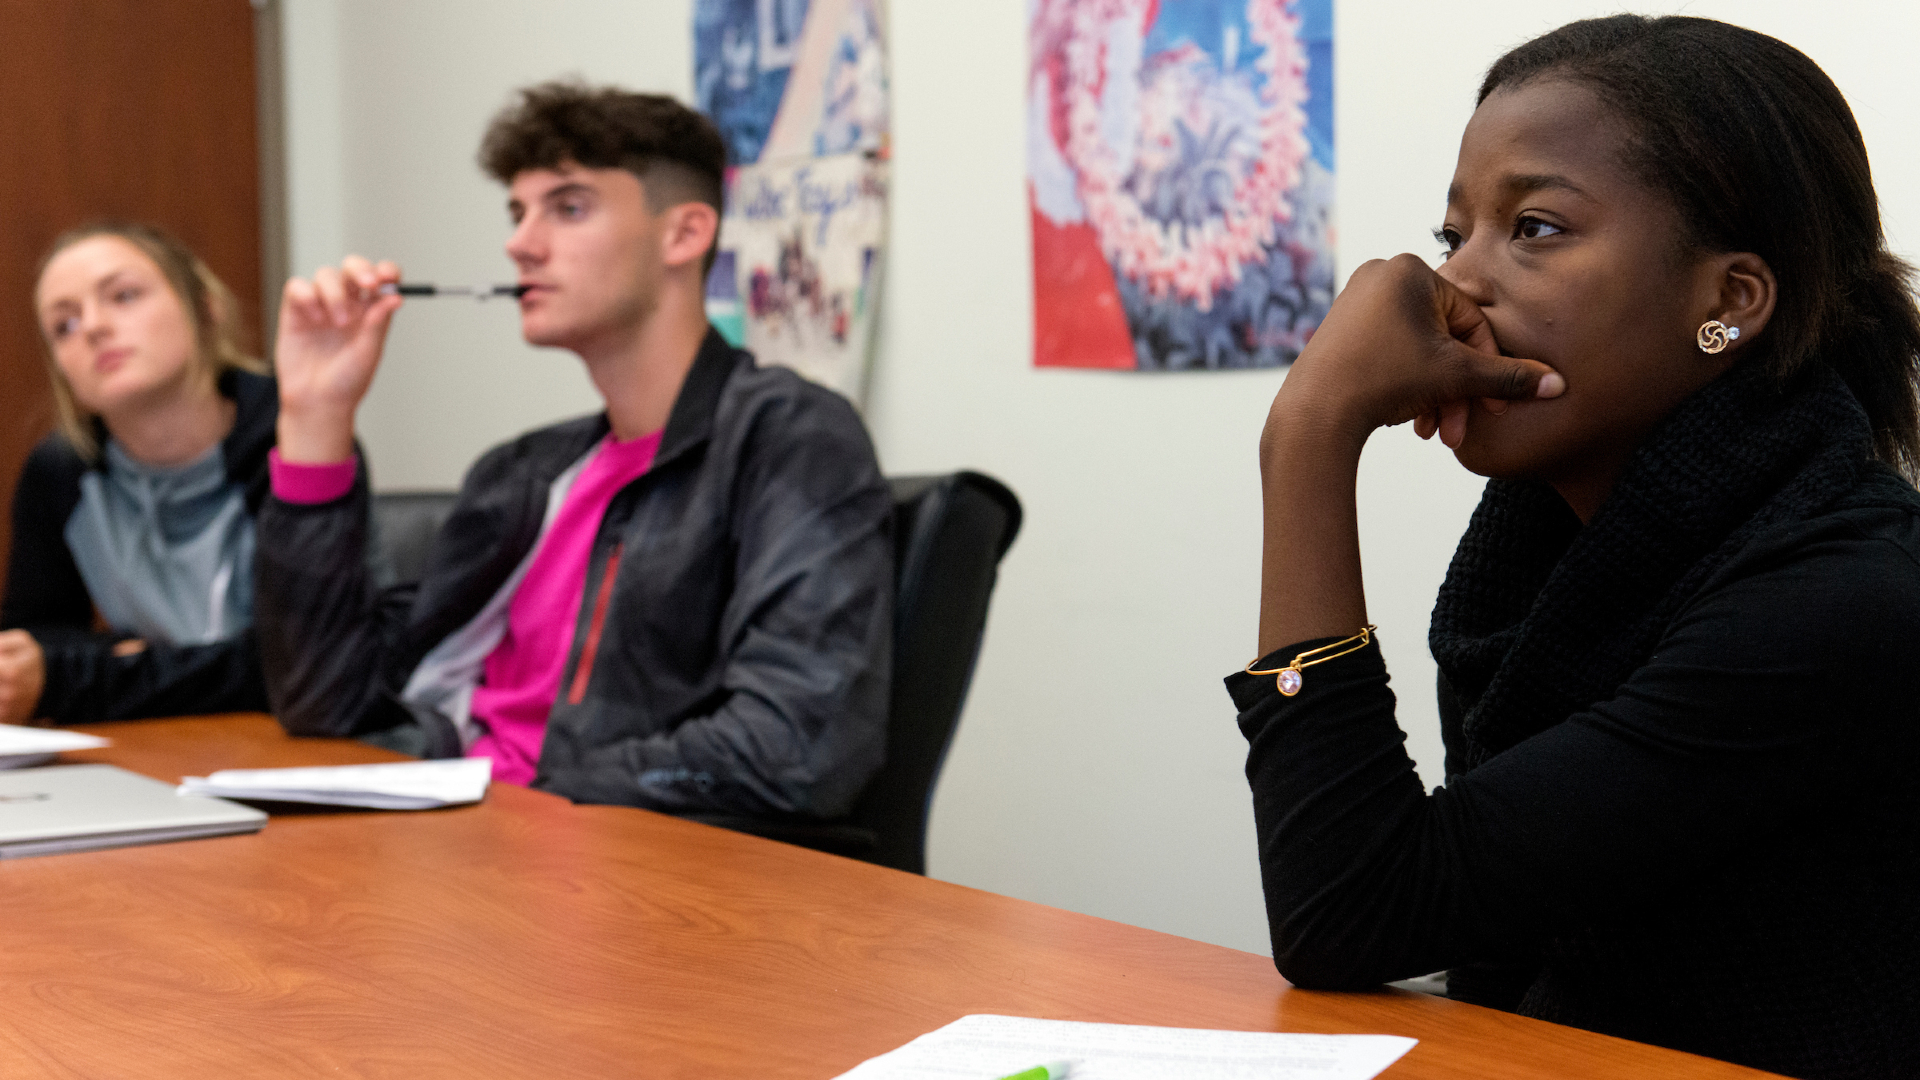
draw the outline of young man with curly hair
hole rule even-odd
[[[578,354],[606,410],[528,433],[488,451],[472,468],[417,587],[379,590],[365,572],[367,482],[354,454],[353,417],[378,364],[387,327],[401,304],[398,267],[354,257],[285,286],[276,359],[282,397],[272,495],[260,514],[259,623],[268,685],[281,722],[295,735],[357,736],[425,756],[488,755],[496,778],[587,801],[682,812],[830,818],[845,813],[880,763],[888,698],[892,592],[891,501],[863,425],[846,400],[729,346],[706,322],[702,298],[722,212],[723,142],[708,120],[668,98],[560,82],[531,88],[491,123],[480,164],[507,188],[524,339]]]

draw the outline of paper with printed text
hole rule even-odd
[[[1410,1050],[1418,1040],[1391,1035],[1336,1035],[1249,1032],[1072,1022],[980,1014],[968,1016],[855,1067],[837,1080],[992,1080],[1051,1061],[1072,1061],[1070,1080],[1278,1080],[1370,1080]]]

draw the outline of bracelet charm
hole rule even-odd
[[[1371,641],[1371,636],[1378,628],[1373,624],[1368,624],[1356,635],[1316,649],[1306,651],[1296,655],[1290,663],[1280,668],[1255,670],[1250,663],[1244,672],[1254,675],[1276,675],[1276,687],[1279,693],[1288,697],[1298,695],[1304,684],[1302,671],[1305,667],[1341,657],[1366,647]]]

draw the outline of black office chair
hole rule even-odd
[[[691,816],[700,821],[916,873],[925,873],[925,837],[932,794],[967,694],[1000,561],[1020,530],[1023,515],[1018,498],[1005,485],[983,474],[965,471],[952,474],[890,478],[895,510],[896,595],[894,616],[893,671],[885,762],[846,818],[824,822],[708,814]],[[405,492],[374,495],[373,509],[379,542],[401,583],[418,581],[434,536],[456,499],[452,492]]]
[[[455,505],[457,493],[450,491],[377,492],[372,498],[372,529],[376,548],[392,572],[394,583],[403,584],[417,583],[423,575],[433,540]]]
[[[925,874],[925,837],[933,790],[957,724],[977,658],[998,564],[1019,531],[1023,515],[1017,497],[1003,484],[981,473],[966,472],[890,479],[895,505],[896,593],[894,627],[894,662],[885,763],[845,819],[823,823],[698,814],[697,820],[919,874]]]

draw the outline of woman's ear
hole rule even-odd
[[[1717,320],[1730,328],[1738,328],[1739,333],[1733,344],[1737,347],[1745,346],[1758,337],[1769,322],[1777,301],[1777,281],[1766,261],[1756,254],[1743,252],[1720,255],[1711,260],[1718,268],[1718,296],[1709,318]]]
[[[220,290],[205,287],[204,283],[201,291],[205,308],[203,325],[195,329],[204,334],[215,335],[238,314],[229,307],[227,298],[222,296]]]
[[[210,268],[194,257],[190,269],[195,293],[180,296],[181,304],[193,321],[197,347],[203,360],[214,360],[219,344],[237,325],[238,314],[234,300]]]

